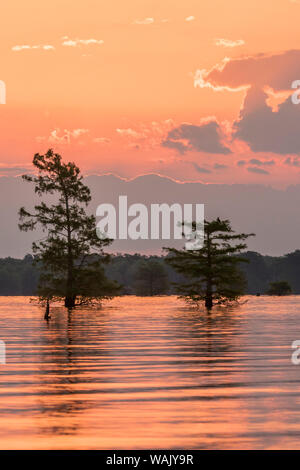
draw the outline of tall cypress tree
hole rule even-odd
[[[176,271],[184,275],[187,280],[186,283],[175,284],[179,296],[198,305],[203,301],[208,311],[212,308],[214,304],[224,304],[236,300],[243,294],[245,285],[245,280],[243,275],[238,266],[240,262],[247,262],[247,260],[238,255],[248,246],[243,242],[249,237],[255,234],[235,234],[230,225],[229,220],[221,220],[218,218],[211,221],[205,221],[204,226],[204,243],[202,249],[192,250],[178,250],[174,248],[166,248],[168,255],[165,259]]]
[[[88,303],[92,301],[113,296],[117,291],[116,284],[108,280],[104,274],[103,263],[109,262],[109,256],[103,253],[103,247],[109,245],[113,241],[107,238],[98,239],[96,232],[96,225],[95,216],[86,214],[86,208],[91,200],[90,190],[82,181],[79,168],[73,162],[63,163],[61,156],[50,149],[45,155],[35,154],[33,164],[38,171],[38,176],[23,175],[23,180],[35,183],[35,192],[41,197],[47,194],[58,196],[58,202],[48,205],[43,201],[35,207],[34,213],[30,213],[23,206],[19,212],[20,220],[19,229],[25,231],[34,230],[38,224],[47,234],[45,240],[34,242],[32,247],[36,262],[40,265],[41,273],[38,294],[41,300],[46,299],[64,299],[65,307],[72,308],[78,303]]]

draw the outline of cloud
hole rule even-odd
[[[194,75],[194,87],[205,88],[209,88],[215,91],[222,91],[237,92],[247,90],[250,85],[249,84],[237,85],[233,86],[224,84],[220,85],[212,81],[210,77],[212,72],[214,68],[210,70],[202,69],[197,69]],[[225,58],[222,64],[214,67],[224,68],[229,59]]]
[[[209,70],[197,70],[194,76],[194,85],[203,88],[208,87],[215,91],[239,91],[244,90],[245,96],[238,119],[233,123],[233,131],[232,138],[238,139],[245,142],[253,152],[269,152],[282,155],[292,155],[300,153],[300,106],[292,103],[291,98],[293,91],[291,85],[300,75],[300,50],[291,50],[278,54],[262,54],[234,59],[225,58],[221,63],[217,64]]]
[[[245,160],[239,160],[236,164],[241,167],[246,165],[247,164],[256,165],[257,167],[266,166],[271,166],[275,165],[275,164],[274,160],[261,160],[254,158],[251,159],[247,161]]]
[[[97,137],[93,139],[93,142],[103,144],[108,144],[112,141],[108,138],[104,137]]]
[[[255,173],[258,174],[267,175],[270,173],[266,170],[261,168],[252,167],[248,167],[247,170],[249,172]]]
[[[89,39],[71,39],[67,37],[69,36],[65,36],[61,39],[63,40],[62,45],[62,46],[71,47],[83,46],[94,45],[101,45],[105,42],[103,40],[99,40],[91,38]],[[48,51],[53,50],[56,48],[52,45],[47,44],[45,45],[32,45],[24,44],[22,45],[16,45],[12,47],[12,51],[19,52],[19,51],[30,50],[41,50]]]
[[[117,128],[116,131],[119,135],[124,136],[138,138],[144,137],[143,133],[138,132],[131,128],[127,128],[121,129],[122,128]]]
[[[50,45],[31,45],[33,46],[27,45],[17,45],[12,47],[12,51],[16,51],[31,50],[38,49],[47,51],[49,50],[53,50],[55,49],[54,46]]]
[[[293,157],[295,158],[289,157],[287,157],[284,162],[286,164],[290,166],[299,167],[300,167],[300,161],[299,157]]]
[[[72,130],[74,131],[69,131],[71,136],[75,138],[77,138],[84,134],[88,133],[89,131],[89,129],[84,129],[81,128],[77,129]],[[66,132],[68,132],[67,130]]]
[[[227,48],[232,48],[244,45],[245,43],[245,41],[241,39],[236,40],[232,40],[220,38],[216,38],[218,39],[215,39],[215,45],[217,46],[221,46]]]
[[[252,87],[248,92],[238,119],[234,124],[234,130],[233,137],[240,139],[247,143],[253,152],[270,152],[281,155],[292,154],[298,154],[300,151],[300,106],[293,104],[290,98],[278,106],[278,111],[274,112],[267,104],[267,94],[262,90]]]
[[[133,21],[133,24],[140,25],[146,25],[153,24],[154,22],[154,18],[150,17],[147,17],[143,19],[137,19]]]
[[[194,86],[198,86],[202,88],[207,87],[217,90],[239,91],[253,86],[261,88],[268,86],[275,91],[291,90],[291,83],[295,80],[300,77],[300,50],[290,50],[277,54],[261,54],[239,58],[225,58],[219,63],[213,66],[210,70],[202,69],[196,71],[194,77]]]
[[[228,168],[228,165],[221,164],[217,163],[214,164],[214,169],[219,170],[225,169]]]
[[[264,160],[266,161],[255,159],[257,158],[254,158],[249,160],[249,163],[258,166],[271,166],[275,165],[275,164],[274,160]]]
[[[139,19],[135,19],[132,23],[132,24],[137,25],[149,25],[154,24],[155,20],[153,17],[144,17],[146,18]],[[186,17],[184,20],[187,22],[191,22],[195,20],[196,19],[195,16],[191,16],[193,15]],[[166,23],[170,21],[168,18],[164,18],[160,20],[162,23]]]
[[[212,171],[204,167],[199,166],[196,162],[189,162],[193,165],[197,172],[205,174],[210,174],[211,172]]]
[[[279,108],[280,103],[281,104],[288,99],[291,95],[291,90],[285,91],[275,91],[271,88],[267,86],[266,85],[263,89],[265,93],[266,93],[268,97],[266,100],[267,105],[271,108],[273,112],[278,112]]]
[[[61,39],[63,39],[62,45],[68,47],[76,47],[82,45],[102,45],[104,42],[104,40],[99,40],[91,38],[89,39],[71,39],[67,37],[69,36],[65,36]]]
[[[88,133],[89,133],[89,129],[85,129],[77,128],[79,129],[69,130],[65,129],[62,131],[58,128],[50,132],[50,136],[48,137],[42,137],[40,136],[36,137],[37,142],[42,143],[40,142],[47,141],[54,144],[70,144],[72,140],[76,140],[80,138],[82,136]]]
[[[161,145],[164,147],[177,150],[179,153],[183,155],[188,149],[189,151],[189,147],[183,143],[179,141],[179,142],[168,139],[162,141]]]
[[[150,25],[154,23],[155,21],[156,20],[152,17],[145,17],[145,18],[133,20],[132,24],[139,25]],[[193,15],[186,17],[184,20],[187,22],[191,22],[195,20],[196,19],[195,16],[191,16]],[[162,23],[166,23],[170,21],[170,19],[166,18],[164,18],[159,21]]]
[[[131,128],[117,128],[116,131],[120,136],[128,141],[128,145],[133,148],[139,148],[143,147],[145,150],[150,149],[161,146],[161,142],[166,133],[174,127],[174,123],[172,119],[167,119],[162,121],[153,121],[149,123],[142,123],[137,125],[135,129]]]
[[[6,166],[0,166],[0,175],[4,176],[8,175],[9,176],[17,176],[25,173],[32,172],[32,165],[28,164],[27,166],[20,166],[16,165]]]
[[[201,125],[183,124],[169,131],[167,137],[163,140],[162,145],[163,147],[176,148],[180,153],[184,153],[189,150],[193,151],[210,153],[215,154],[228,154],[232,152],[227,146],[222,143],[222,133],[219,124],[215,121],[211,121],[209,122],[205,122]]]

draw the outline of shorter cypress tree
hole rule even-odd
[[[239,268],[239,263],[248,261],[239,255],[247,246],[244,240],[255,234],[236,234],[232,229],[229,220],[221,220],[218,218],[211,221],[205,221],[204,226],[204,241],[202,249],[192,250],[178,250],[174,248],[165,248],[168,253],[166,260],[175,270],[183,275],[186,279],[185,283],[175,284],[178,293],[180,297],[199,306],[203,301],[208,311],[215,305],[227,304],[238,299],[243,294],[246,283],[245,278]],[[195,228],[195,221],[192,226]]]

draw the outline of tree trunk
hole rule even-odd
[[[213,306],[213,302],[212,295],[211,293],[206,293],[205,302],[205,308],[206,306],[207,310],[211,310]]]
[[[45,314],[44,316],[45,320],[48,320],[50,317],[50,310],[49,299],[47,299],[46,308]]]
[[[211,242],[210,235],[211,234],[207,233],[207,259],[208,273],[206,281],[206,287],[205,302],[205,306],[207,310],[211,310],[213,306],[212,285],[212,275],[211,254]]]
[[[75,303],[76,297],[73,292],[73,257],[71,245],[72,242],[71,237],[70,213],[69,206],[69,202],[67,194],[65,193],[66,216],[67,218],[67,243],[68,257],[67,280],[67,285],[65,301],[65,307],[70,308],[75,308]]]
[[[65,307],[70,308],[74,308],[75,306],[76,297],[74,296],[66,296],[65,299]]]

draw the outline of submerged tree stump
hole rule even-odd
[[[44,317],[45,320],[49,320],[51,318],[50,314],[50,310],[49,299],[47,299],[46,309]]]

